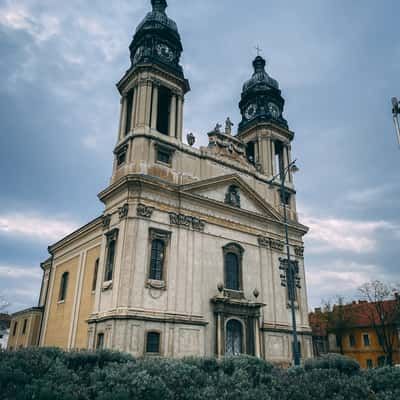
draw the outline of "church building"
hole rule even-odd
[[[188,356],[216,356],[248,354],[283,365],[291,364],[293,347],[292,324],[288,279],[292,279],[295,290],[295,313],[301,358],[312,357],[312,340],[308,317],[303,238],[308,229],[298,221],[295,189],[291,169],[291,145],[294,135],[283,115],[284,101],[278,82],[267,74],[265,60],[258,55],[253,62],[253,71],[249,70],[249,80],[244,83],[239,106],[241,118],[237,133],[232,132],[232,123],[228,117],[223,128],[219,123],[208,134],[208,147],[195,148],[195,136],[190,133],[183,138],[183,105],[190,86],[180,63],[183,48],[176,23],[166,15],[166,0],[151,0],[152,9],[138,26],[130,46],[130,66],[117,85],[121,98],[121,108],[110,183],[97,197],[105,205],[102,215],[49,247],[50,258],[42,263],[43,279],[38,306],[13,314],[8,349],[37,345],[75,349],[113,349],[130,353],[134,356],[156,355],[176,358]],[[293,274],[287,274],[287,262],[283,205],[287,211],[291,263],[295,266]],[[287,172],[285,191],[281,191],[280,176]]]

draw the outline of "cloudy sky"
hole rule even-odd
[[[269,73],[280,82],[286,102],[285,116],[296,133],[293,150],[301,170],[296,179],[301,220],[312,228],[306,239],[306,262],[310,307],[319,306],[322,300],[340,293],[351,298],[359,285],[368,280],[377,278],[389,282],[400,282],[400,204],[400,150],[397,146],[391,116],[390,97],[400,94],[400,48],[398,0],[301,0],[189,0],[169,0],[168,14],[178,23],[184,46],[183,64],[192,88],[186,99],[184,130],[195,132],[200,146],[206,144],[206,132],[229,115],[236,125],[239,121],[238,103],[242,84],[252,73],[251,62],[255,55],[255,46],[260,45],[267,60]],[[11,303],[10,311],[35,305],[39,291],[41,272],[39,265],[47,256],[47,245],[103,212],[96,195],[107,185],[110,175],[119,114],[119,98],[115,84],[129,66],[128,47],[135,28],[150,8],[150,0],[0,0],[0,292]]]

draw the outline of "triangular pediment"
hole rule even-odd
[[[209,199],[209,200],[224,204],[228,207],[231,206],[238,208],[226,203],[226,196],[229,190],[229,188],[233,186],[239,188],[240,202],[240,209],[265,216],[272,219],[279,221],[281,220],[280,214],[275,210],[273,206],[266,201],[237,174],[231,174],[199,181],[181,186],[180,190],[187,193]]]

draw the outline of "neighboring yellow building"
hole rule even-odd
[[[366,369],[380,367],[386,365],[386,356],[382,344],[383,339],[378,338],[377,329],[374,329],[371,318],[376,314],[373,304],[363,301],[351,303],[343,306],[344,313],[347,315],[348,321],[347,323],[348,327],[341,338],[333,333],[329,333],[329,328],[327,328],[327,316],[320,309],[316,309],[309,317],[311,326],[313,330],[314,351],[316,356],[320,355],[324,352],[341,352],[346,356],[350,357],[358,361],[361,367]],[[391,328],[393,345],[393,365],[400,364],[400,326],[393,325]],[[384,302],[384,308],[395,307],[397,300],[389,300]]]

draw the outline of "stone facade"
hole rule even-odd
[[[222,356],[230,352],[247,353],[286,365],[292,360],[291,318],[287,288],[282,285],[281,259],[285,257],[283,213],[278,184],[270,184],[271,179],[280,167],[288,168],[290,160],[290,144],[294,133],[270,120],[247,124],[248,128],[233,137],[230,123],[222,134],[218,125],[209,135],[209,147],[195,148],[182,142],[182,127],[184,96],[190,87],[175,59],[168,62],[181,47],[175,25],[165,16],[165,8],[153,3],[154,8],[139,27],[131,46],[134,62],[117,86],[121,94],[121,115],[111,184],[98,195],[105,208],[102,216],[49,248],[52,256],[44,271],[41,300],[44,309],[40,340],[40,346],[58,346],[69,349],[103,347],[125,351],[139,357],[150,353],[173,357],[196,356]],[[291,256],[298,266],[296,297],[296,315],[303,358],[312,356],[312,344],[309,323],[303,252],[303,237],[308,229],[297,221],[295,192],[290,172],[286,188],[291,195],[288,204],[288,224]],[[229,288],[229,257],[236,259],[237,288]],[[246,157],[246,151],[250,142],[256,149],[254,158]],[[154,48],[143,49],[143,38],[151,37]],[[69,282],[64,294],[62,287],[65,280]],[[153,54],[148,59],[142,54]]]

